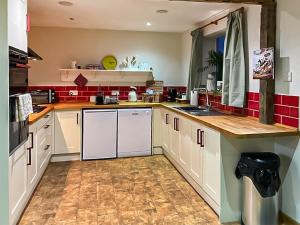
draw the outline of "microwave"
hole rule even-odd
[[[56,90],[50,89],[48,90],[35,90],[30,92],[32,99],[33,106],[34,105],[47,104],[54,103],[56,102],[55,91]]]

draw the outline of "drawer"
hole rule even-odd
[[[49,112],[49,113],[45,115],[40,119],[39,118],[37,128],[38,130],[42,129],[45,125],[46,124],[52,124],[53,116],[53,112]]]

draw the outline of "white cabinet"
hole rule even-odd
[[[178,151],[178,156],[179,164],[187,171],[191,170],[190,169],[191,161],[192,160],[191,157],[192,146],[191,127],[191,122],[187,119],[183,117],[178,117],[178,128],[180,136],[179,138],[180,144]]]
[[[37,129],[36,141],[37,147],[37,154],[38,170],[42,172],[43,173],[47,166],[52,152],[52,129],[53,123],[52,125],[52,120],[50,120],[43,124]]]
[[[162,121],[162,116],[163,116],[160,109],[159,108],[155,108],[153,109],[152,124],[152,128],[153,126],[152,133],[152,139],[153,147],[162,147],[162,127],[163,125],[161,121]]]
[[[36,126],[34,125],[30,125],[29,130],[29,137],[27,150],[28,156],[27,174],[28,180],[28,188],[29,190],[34,189],[38,181],[38,172],[37,155],[37,151],[36,132]]]
[[[170,120],[170,114],[167,110],[161,109],[161,129],[162,139],[161,141],[163,149],[167,152],[169,152],[170,146],[171,129]]]
[[[26,205],[27,197],[27,153],[26,155],[27,147],[27,143],[16,150],[9,158],[9,198],[10,220],[10,224],[16,224],[18,220],[22,213],[22,212]]]
[[[24,51],[27,52],[27,45],[28,47],[27,40],[27,0],[9,0],[8,3],[8,45]]]
[[[170,113],[170,127],[169,125],[170,133],[170,146],[169,151],[172,158],[173,156],[173,159],[178,160],[179,156],[180,140],[180,135],[179,130],[180,125],[180,121],[179,116],[173,113]]]
[[[220,184],[221,180],[220,169],[220,133],[211,129],[207,127],[203,127],[202,130],[203,152],[203,188],[211,197],[216,203],[220,205]]]
[[[81,111],[77,110],[75,111],[59,111],[55,112],[55,148],[54,153],[57,154],[80,153],[81,133],[80,123],[80,119]]]
[[[179,171],[184,170],[189,177],[191,179],[202,189],[201,193],[205,193],[209,198],[208,202],[214,202],[213,208],[216,205],[220,206],[220,194],[221,190],[220,183],[221,178],[220,171],[220,133],[209,128],[199,123],[193,121],[177,113],[163,109],[161,110],[162,118],[162,146],[165,151],[167,156],[173,159],[170,161],[175,161],[177,165],[174,166],[180,166]]]
[[[201,144],[200,135],[203,127],[201,126],[197,123],[192,122],[191,125],[191,138],[190,159],[189,171],[190,169],[190,174],[195,181],[200,185],[202,185],[202,181],[203,161],[203,148]]]

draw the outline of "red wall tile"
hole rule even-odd
[[[282,116],[282,124],[289,126],[295,127],[298,128],[299,124],[299,120],[295,118],[287,117]]]
[[[282,105],[290,106],[299,107],[299,97],[297,96],[289,96],[283,95],[282,98]]]

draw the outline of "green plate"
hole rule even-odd
[[[102,64],[105,70],[115,70],[115,69],[117,66],[117,60],[114,56],[110,55],[106,56],[102,59]]]

